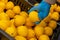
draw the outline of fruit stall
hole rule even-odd
[[[58,40],[60,37],[59,38],[60,32],[60,3],[57,2],[53,5],[51,5],[49,13],[47,17],[46,17],[41,21],[38,16],[38,11],[36,11],[36,10],[29,13],[28,11],[34,6],[38,6],[39,4],[42,0],[0,0],[0,40]],[[37,21],[41,22],[39,24],[35,24],[36,20]]]

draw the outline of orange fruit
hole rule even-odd
[[[50,21],[48,26],[52,28],[53,29],[55,29],[57,26],[57,22],[53,20]]]
[[[36,22],[40,21],[38,17],[38,12],[34,11],[33,11],[29,13],[29,17],[32,22]]]
[[[6,20],[0,20],[0,27],[2,30],[6,30],[10,25],[10,21]]]
[[[25,26],[19,26],[18,25],[17,30],[18,35],[25,37],[27,37],[28,31],[27,27]]]
[[[11,1],[9,1],[6,5],[6,9],[13,9],[14,5],[15,4]]]
[[[32,21],[28,18],[27,17],[25,25],[29,28],[33,28],[31,27],[35,25],[33,24],[35,23],[31,22]]]
[[[24,11],[22,11],[21,13],[20,11],[20,15],[26,18],[28,17],[28,13]]]
[[[18,34],[17,33],[15,26],[12,26],[8,27],[5,31],[6,33],[13,37],[14,37]]]
[[[39,40],[50,40],[50,38],[46,35],[41,35],[39,38]]]
[[[45,30],[45,34],[49,36],[51,36],[53,33],[53,29],[50,27],[46,27],[44,28]]]
[[[29,39],[35,37],[35,33],[33,29],[28,29],[28,33],[27,38]]]
[[[15,14],[12,10],[7,10],[6,13],[10,18],[14,18]]]
[[[51,19],[53,19],[57,21],[59,20],[59,13],[57,12],[53,12],[52,16],[51,14]]]
[[[35,33],[37,37],[41,36],[44,32],[44,28],[42,26],[40,27],[41,26],[36,26],[34,29]]]
[[[15,40],[27,40],[27,39],[21,36],[17,36],[16,35]]]
[[[14,22],[16,26],[20,26],[25,24],[26,20],[25,17],[18,15],[16,15],[14,19]]]
[[[19,6],[15,6],[13,9],[13,12],[16,14],[20,14],[21,8]]]

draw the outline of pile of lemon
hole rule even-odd
[[[33,22],[40,21],[40,19],[38,17],[38,13],[36,11],[32,11],[28,16],[28,13],[24,11],[21,11],[21,10],[20,6],[16,5],[16,7],[12,1],[4,0],[0,0],[0,28],[6,32],[8,34],[13,37],[17,40],[50,40],[49,36],[52,36],[53,32],[53,31],[57,26],[57,22],[55,22],[59,20],[59,18],[60,6],[57,6],[57,4],[51,6],[50,12],[48,16],[38,24],[37,25]],[[6,38],[2,37],[1,40],[8,40]]]

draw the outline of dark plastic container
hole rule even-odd
[[[13,1],[15,5],[19,5],[22,11],[28,11],[33,5],[34,7],[35,2],[36,3],[38,2],[35,0],[10,0]]]
[[[55,29],[53,34],[51,40],[60,40],[60,24],[58,24],[56,29]]]
[[[15,40],[15,39],[6,33],[1,29],[0,30],[0,40],[1,40],[1,37],[4,37],[8,39],[6,40]]]

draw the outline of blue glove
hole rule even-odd
[[[49,13],[50,8],[50,4],[46,3],[48,2],[43,1],[40,3],[38,4],[40,5],[32,7],[28,12],[29,13],[32,11],[37,10],[38,12],[38,18],[39,16],[40,20],[43,20]],[[38,23],[38,22],[37,21],[37,23]]]

